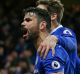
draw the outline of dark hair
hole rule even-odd
[[[61,4],[61,2],[57,0],[52,0],[50,4],[49,3],[48,11],[52,13],[50,14],[57,13],[57,21],[60,23],[63,16],[64,8],[63,9],[63,4]]]
[[[60,0],[38,0],[37,3],[37,5],[42,4],[47,4],[48,5],[48,9],[47,7],[49,13],[51,14],[56,13],[57,13],[58,18],[57,19],[58,22],[60,23],[63,16],[64,9],[63,5]]]
[[[46,10],[34,7],[30,7],[26,9],[25,10],[25,14],[29,12],[32,12],[36,14],[38,18],[38,20],[41,20],[39,21],[40,23],[43,18],[46,22],[47,24],[46,28],[47,26],[47,30],[50,30],[51,26],[51,19],[49,14]]]

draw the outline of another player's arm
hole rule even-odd
[[[40,45],[37,51],[38,53],[41,57],[44,56],[44,59],[46,57],[50,48],[52,49],[52,52],[54,56],[55,50],[54,49],[58,41],[58,38],[54,35],[49,35],[49,36],[45,38],[45,39]]]
[[[52,50],[53,56],[55,52],[54,49],[57,43],[64,47],[66,50],[71,51],[75,51],[73,50],[77,48],[77,44],[76,39],[74,35],[71,35],[73,34],[69,31],[67,34],[66,32],[62,35],[56,35],[58,36],[53,35],[49,35],[42,43],[39,47],[38,52],[40,55],[41,56],[45,55],[44,56],[44,58],[45,58],[50,48],[52,48]],[[64,29],[64,31],[65,31],[65,30]],[[68,31],[68,30],[67,29],[67,31]]]

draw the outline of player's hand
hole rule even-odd
[[[58,40],[56,36],[52,35],[50,35],[46,38],[45,39],[40,45],[37,51],[41,58],[43,55],[44,59],[45,59],[48,53],[49,49],[52,49],[52,54],[54,57],[55,51],[54,49]]]

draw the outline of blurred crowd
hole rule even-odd
[[[35,55],[36,52],[34,46],[33,47],[32,43],[28,42],[29,43],[25,43],[24,39],[21,37],[20,26],[21,21],[22,23],[23,17],[22,12],[23,8],[25,8],[31,5],[24,6],[26,5],[24,0],[24,3],[23,1],[20,3],[17,2],[17,3],[8,1],[8,2],[3,3],[3,1],[0,5],[0,74],[33,74],[34,67]],[[77,40],[78,46],[78,53],[80,56],[80,36],[79,38],[80,34],[80,5],[72,5],[68,7],[65,7],[64,18],[63,16],[62,22],[63,26],[69,27],[70,28],[75,32]],[[32,6],[33,6],[36,4],[34,3]]]

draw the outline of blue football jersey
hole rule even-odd
[[[80,74],[80,58],[78,56],[77,58],[76,69],[75,74]]]
[[[76,67],[77,62],[79,65],[80,61],[79,63],[77,59],[76,61],[77,57],[77,44],[76,37],[74,33],[74,32],[69,29],[64,27],[61,25],[55,29],[51,32],[52,35],[56,35],[58,39],[58,44],[60,44],[67,52],[70,58],[70,66],[73,71],[73,73],[72,74],[76,73],[74,72]]]
[[[34,74],[50,74],[58,72],[63,72],[64,74],[64,69],[66,69],[65,74],[73,74],[68,72],[70,71],[68,71],[70,67],[68,66],[70,66],[70,62],[69,57],[65,49],[60,46],[61,45],[56,45],[55,50],[55,54],[56,55],[52,56],[52,50],[50,49],[46,58],[47,59],[40,58],[40,57],[37,53],[36,57],[36,61],[35,66]]]

